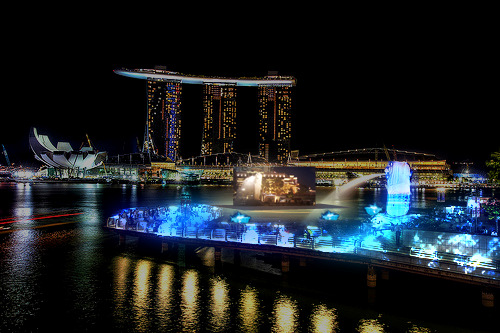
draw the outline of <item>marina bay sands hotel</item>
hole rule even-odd
[[[259,143],[259,155],[270,162],[284,163],[290,154],[291,123],[291,88],[297,83],[294,77],[286,76],[279,76],[274,72],[269,72],[268,76],[260,78],[232,78],[197,76],[189,75],[168,71],[162,66],[158,66],[154,69],[114,70],[116,74],[128,77],[147,80],[147,108],[148,114],[143,151],[152,152],[159,156],[164,156],[176,161],[179,157],[179,145],[181,134],[181,98],[182,84],[203,84],[203,110],[204,116],[202,133],[201,156],[234,152],[234,144],[237,134],[236,120],[237,110],[237,87],[258,87]]]

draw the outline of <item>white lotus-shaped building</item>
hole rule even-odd
[[[67,169],[88,170],[101,165],[106,157],[107,153],[94,151],[92,147],[84,147],[79,150],[74,150],[71,146],[69,142],[58,142],[56,147],[53,145],[47,135],[38,135],[36,128],[32,127],[30,133],[29,140],[30,146],[35,155],[35,158],[50,167]]]

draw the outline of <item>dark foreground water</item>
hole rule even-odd
[[[157,332],[447,332],[497,332],[500,326],[499,298],[493,309],[482,308],[480,288],[395,273],[390,274],[389,280],[380,280],[375,291],[366,287],[366,268],[336,264],[314,263],[285,279],[280,276],[246,269],[236,270],[227,265],[221,270],[196,264],[179,267],[157,249],[128,238],[125,246],[118,246],[118,238],[114,233],[103,228],[106,218],[127,207],[168,205],[178,203],[181,188],[155,186],[75,184],[31,184],[0,183],[0,226],[12,228],[0,231],[0,332],[50,331]],[[384,190],[358,190],[342,200],[334,199],[330,189],[318,189],[318,202],[337,205],[336,210],[347,223],[358,223],[363,217],[363,207],[373,203],[384,204]],[[193,202],[227,205],[232,204],[232,189],[227,187],[191,187]],[[313,223],[322,211],[300,210],[283,214],[269,212],[254,212],[261,219]],[[412,210],[422,212],[437,206],[435,190],[415,191],[412,200]],[[446,193],[447,204],[464,204],[464,193]],[[257,256],[255,261],[272,267],[264,258]]]

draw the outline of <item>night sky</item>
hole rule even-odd
[[[113,154],[136,151],[136,136],[142,142],[146,117],[146,81],[122,77],[113,73],[113,68],[151,68],[155,65],[164,65],[169,70],[189,74],[237,77],[244,76],[265,76],[269,70],[296,77],[298,83],[293,92],[293,119],[292,148],[302,154],[381,146],[431,153],[451,161],[473,160],[480,169],[491,153],[499,149],[498,121],[493,115],[498,112],[497,92],[493,90],[494,74],[493,43],[488,42],[488,36],[473,30],[428,22],[414,26],[392,26],[386,23],[368,27],[343,26],[294,20],[258,27],[241,28],[227,23],[181,26],[175,31],[140,24],[136,26],[112,24],[97,36],[88,34],[85,29],[76,31],[69,40],[65,30],[52,26],[36,31],[21,43],[12,37],[6,41],[14,47],[3,73],[9,87],[5,92],[1,123],[0,140],[6,147],[13,162],[36,166],[28,145],[29,127],[34,126],[54,140],[68,140],[78,149],[87,132],[97,148]],[[181,157],[199,155],[201,141],[202,109],[202,86],[184,84],[182,96],[183,123]],[[240,87],[238,91],[238,137],[236,147],[239,152],[257,154],[257,88]]]

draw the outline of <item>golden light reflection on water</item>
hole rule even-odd
[[[409,328],[408,333],[431,333],[432,331],[431,329],[423,327],[414,324]]]
[[[157,330],[162,331],[196,332],[204,329],[213,332],[225,332],[233,328],[240,332],[257,332],[271,328],[271,332],[298,332],[305,328],[309,332],[340,332],[337,309],[321,304],[314,305],[310,313],[303,313],[303,321],[299,321],[300,310],[298,301],[284,294],[278,292],[271,309],[263,305],[259,293],[256,289],[248,285],[240,291],[238,300],[230,301],[230,283],[222,276],[211,276],[205,285],[199,272],[193,269],[179,272],[172,265],[155,263],[149,260],[137,260],[118,256],[113,262],[114,280],[113,296],[114,300],[114,316],[119,318],[139,332],[144,332]],[[385,332],[388,328],[379,317],[374,319],[361,319],[354,328],[356,332]],[[407,332],[432,332],[428,329],[408,322]],[[181,282],[179,291],[176,281]],[[230,316],[237,315],[236,319]]]
[[[290,332],[296,332],[298,324],[298,310],[296,302],[287,297],[283,295],[279,295],[275,303],[273,313],[274,320],[273,327],[272,331],[281,333]]]
[[[115,316],[119,317],[123,314],[124,308],[124,304],[126,300],[127,281],[127,277],[129,270],[130,260],[125,257],[119,257],[115,259],[114,265],[115,267],[113,271],[115,272],[114,281],[114,289],[113,287],[114,295],[114,304]]]
[[[311,326],[312,332],[319,332],[323,333],[338,332],[338,327],[337,317],[335,309],[328,309],[325,305],[322,304],[315,306],[311,315]]]
[[[243,332],[259,332],[260,317],[258,293],[254,288],[248,286],[241,292],[241,297],[239,303],[239,316],[241,324],[241,328]]]
[[[228,286],[227,282],[223,279],[219,277],[213,277],[210,282],[210,301],[211,299],[210,306],[211,317],[210,319],[211,327],[215,332],[224,331],[229,321],[229,316],[230,312],[229,305],[230,305],[228,292]]]
[[[157,309],[157,313],[159,317],[164,322],[168,320],[172,314],[173,286],[175,275],[175,271],[172,265],[162,264],[159,270],[158,280]]]
[[[149,305],[150,301],[149,297],[150,281],[151,268],[152,262],[145,260],[139,260],[135,268],[135,273],[133,299],[134,306],[135,312],[135,318],[137,322],[137,328],[141,331],[146,331],[150,320],[148,313]]]
[[[134,293],[134,300],[138,306],[144,305],[148,300],[148,291],[150,286],[149,283],[150,274],[151,266],[151,262],[144,260],[139,260],[135,268]]]
[[[363,319],[359,321],[359,324],[357,328],[357,331],[361,333],[372,333],[385,332],[384,327],[384,325],[377,319]]]
[[[183,332],[193,332],[199,330],[199,279],[198,272],[192,269],[185,271],[182,277],[181,306],[181,323]]]

